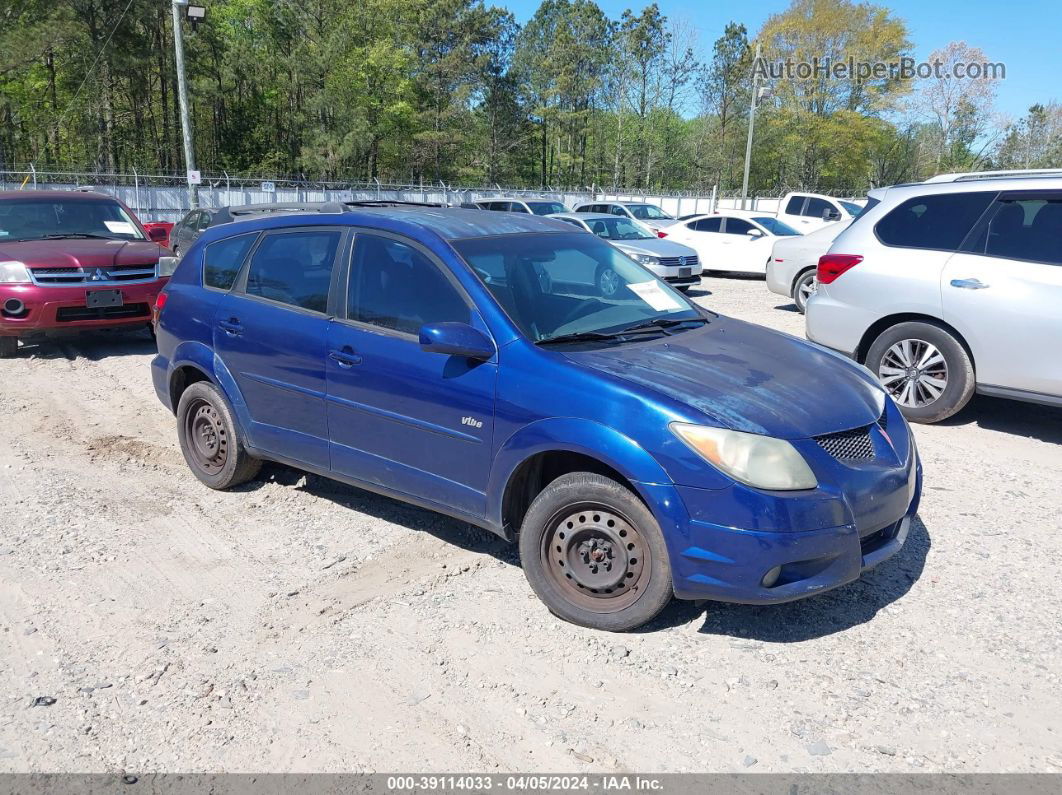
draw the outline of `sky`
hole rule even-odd
[[[1062,47],[1059,43],[1059,34],[1062,29],[1062,0],[872,0],[876,4],[886,6],[907,22],[917,60],[925,60],[931,52],[957,39],[984,50],[988,60],[1006,64],[1006,79],[998,86],[996,110],[1016,120],[1023,116],[1031,104],[1062,100]],[[656,0],[663,14],[673,19],[684,19],[699,32],[700,60],[708,60],[713,44],[729,21],[743,23],[753,37],[770,15],[786,10],[789,0],[742,0],[738,4],[716,0]],[[508,7],[521,23],[526,22],[538,7],[540,0],[487,0],[488,4]],[[653,0],[597,0],[598,4],[611,19],[618,19],[627,7],[638,11]]]

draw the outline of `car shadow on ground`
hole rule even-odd
[[[53,337],[44,337],[21,342],[14,359],[63,360],[73,361],[79,359],[95,361],[117,356],[154,354],[157,350],[155,341],[148,330],[144,329],[129,330],[93,331]]]
[[[486,554],[509,565],[520,566],[517,547],[491,532],[454,518],[330,479],[278,464],[266,463],[258,479],[233,490],[255,491],[270,481],[305,492],[319,498],[328,500],[352,512],[352,516],[362,514],[421,532],[427,532],[441,541],[464,550]]]
[[[775,306],[774,309],[791,313],[798,314],[800,313],[794,302],[788,304],[783,304]]]
[[[841,632],[869,621],[881,610],[903,597],[922,574],[931,544],[929,532],[917,515],[912,523],[907,542],[900,552],[854,582],[823,594],[798,601],[777,605],[746,605],[717,602],[700,603],[675,601],[656,619],[640,631],[652,631],[692,623],[703,617],[699,633],[774,643],[801,642]]]
[[[975,424],[985,429],[1030,438],[1049,443],[1062,444],[1062,408],[978,395],[961,411],[938,425],[945,426],[960,426]]]

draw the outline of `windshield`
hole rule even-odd
[[[752,220],[764,227],[772,234],[778,236],[791,236],[800,235],[800,232],[783,222],[773,217],[754,217]]]
[[[525,202],[533,214],[541,216],[559,213],[563,213],[568,212],[567,208],[562,204],[558,202],[537,202],[530,201]]]
[[[625,206],[635,218],[642,220],[674,220],[673,216],[665,212],[656,206],[647,204],[626,204]]]
[[[631,219],[615,216],[616,217],[583,219],[591,232],[604,239],[611,240],[637,240],[654,238],[658,237],[641,224]]]
[[[136,224],[119,203],[113,201],[101,200],[51,198],[46,199],[28,197],[24,199],[0,201],[0,242],[68,237],[94,237],[125,240],[141,240],[145,239]]]
[[[864,208],[855,203],[838,199],[838,202],[846,212],[854,217],[858,216]]]
[[[497,236],[454,241],[453,246],[474,270],[509,316],[530,340],[537,342],[562,335],[609,331],[660,318],[675,319],[698,319],[703,316],[686,298],[608,243],[584,232],[564,232]]]

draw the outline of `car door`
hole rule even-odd
[[[723,220],[721,216],[710,216],[672,225],[667,230],[668,239],[685,244],[697,251],[699,260],[704,270],[727,270],[727,239],[722,233]]]
[[[948,260],[942,272],[941,286],[944,320],[956,328],[971,348],[979,384],[1062,397],[1062,309],[1062,191],[1025,191],[1000,194],[962,249]]]
[[[777,214],[778,218],[793,227],[803,231],[807,231],[802,227],[807,227],[806,220],[802,215],[806,201],[808,197],[800,194],[792,194],[785,201],[784,205]]]
[[[767,262],[770,256],[772,240],[760,227],[742,218],[725,217],[723,227],[723,244],[726,248],[726,260],[729,265],[728,270],[750,273],[765,273]]]
[[[216,356],[235,382],[248,420],[247,434],[252,446],[289,462],[327,470],[329,462],[325,396],[325,361],[331,310],[329,298],[337,256],[346,232],[334,227],[299,227],[267,232],[260,238],[232,291],[221,300],[215,314],[214,348]]]
[[[336,473],[472,516],[484,516],[486,509],[486,488],[490,465],[497,367],[496,360],[485,362],[423,351],[419,343],[419,330],[425,323],[465,322],[487,332],[480,317],[445,265],[424,247],[407,238],[376,231],[357,231],[349,263],[342,316],[333,323],[329,333],[327,368],[327,399],[333,469]]]
[[[829,223],[833,223],[841,217],[840,209],[831,202],[819,197],[809,196],[800,216],[798,229],[805,232],[818,229]]]

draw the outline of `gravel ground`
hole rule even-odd
[[[647,630],[622,636],[589,631],[559,622],[532,596],[509,546],[485,532],[431,513],[282,467],[268,467],[262,480],[230,493],[212,493],[192,478],[178,451],[173,417],[157,403],[149,381],[151,344],[144,335],[102,335],[24,348],[17,359],[0,362],[0,502],[5,520],[0,543],[0,771],[843,771],[1062,771],[1062,587],[1062,411],[981,398],[948,423],[916,429],[927,484],[920,517],[903,552],[859,582],[803,602],[773,607],[675,603]],[[756,279],[711,278],[696,298],[714,309],[799,335],[803,318]]]

